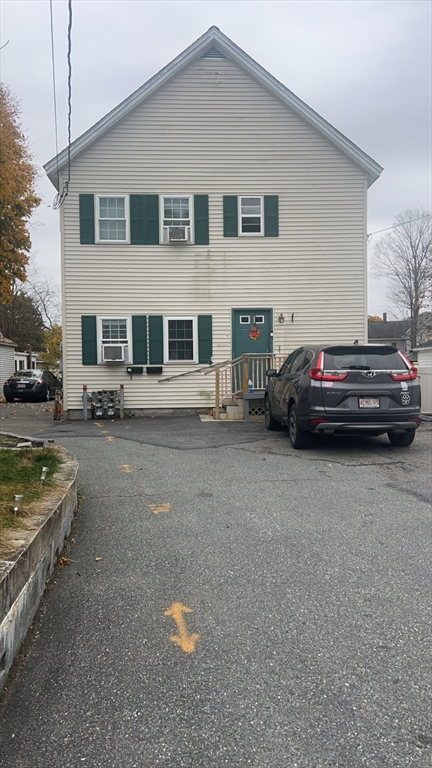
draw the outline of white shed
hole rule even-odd
[[[417,352],[418,358],[418,368],[420,379],[422,398],[422,413],[428,414],[432,414],[432,341],[428,341],[416,347],[414,351]]]
[[[15,371],[14,355],[16,346],[14,342],[7,339],[0,334],[0,382],[2,382]]]

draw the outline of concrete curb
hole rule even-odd
[[[0,560],[0,691],[4,685],[16,654],[30,627],[43,594],[46,584],[53,572],[55,564],[63,548],[65,540],[69,534],[77,503],[77,484],[78,462],[66,449],[57,446],[64,462],[54,477],[59,483],[58,493],[48,502],[51,512],[42,516],[35,515],[31,521],[33,529],[19,534],[16,553],[11,556],[11,560]]]

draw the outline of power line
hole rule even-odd
[[[70,180],[70,161],[71,139],[71,126],[72,104],[72,92],[71,88],[72,78],[71,51],[72,14],[72,0],[68,0],[69,15],[68,32],[68,50],[67,54],[68,70],[68,185]]]
[[[71,126],[72,104],[72,75],[71,52],[72,13],[72,0],[68,0],[68,15],[69,15],[67,36],[68,40],[67,58],[68,68],[68,140],[67,155],[68,159],[67,166],[67,179],[64,183],[62,191],[57,194],[53,203],[53,209],[58,210],[62,205],[68,193],[71,174]],[[57,149],[57,164],[58,162],[58,147]],[[52,0],[50,0],[50,4],[51,6]],[[58,171],[58,164],[57,166],[57,173]]]
[[[426,215],[410,220],[402,222],[399,224],[371,233],[367,234],[367,241],[369,242],[373,235],[394,229],[404,225],[407,224],[427,218],[431,217],[432,215],[432,214],[426,214]]]
[[[52,0],[50,0],[50,18],[51,40],[52,69],[53,91],[54,115],[55,138],[55,142],[57,163],[57,184],[59,187],[59,173],[58,156],[59,152],[58,147],[58,129],[57,110],[56,87],[55,62],[54,37],[53,16],[53,11]]]

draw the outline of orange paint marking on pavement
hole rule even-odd
[[[121,467],[125,472],[130,473],[134,471],[134,469],[131,465],[125,464],[123,465],[121,465]]]
[[[171,503],[167,503],[163,504],[150,504],[148,505],[151,510],[152,510],[154,514],[157,514],[170,511],[172,507]]]
[[[188,634],[183,614],[193,612],[193,609],[187,607],[179,602],[174,602],[167,611],[164,612],[164,615],[172,617],[176,623],[178,630],[178,635],[174,635],[170,636],[170,640],[180,646],[181,649],[186,653],[194,652],[196,643],[200,636],[196,633]]]
[[[103,427],[103,424],[102,424],[98,422],[94,422],[97,427]]]
[[[113,442],[114,438],[113,436],[109,436],[105,438],[106,440],[111,442],[112,440]]]

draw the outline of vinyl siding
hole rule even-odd
[[[73,162],[70,186],[62,216],[66,396],[68,408],[80,408],[83,382],[91,389],[115,387],[124,382],[126,408],[201,407],[212,404],[214,377],[195,374],[167,383],[158,383],[158,379],[201,367],[197,364],[165,364],[163,377],[136,376],[130,382],[125,365],[81,367],[81,315],[186,315],[211,314],[213,318],[213,363],[232,357],[231,308],[272,307],[275,320],[274,352],[288,353],[297,345],[310,342],[366,340],[366,173],[229,60],[200,59],[181,73]],[[180,245],[147,246],[107,244],[79,245],[79,193],[110,194],[209,194],[210,242],[208,246]],[[223,238],[223,195],[279,195],[279,238]],[[275,321],[281,311],[287,318],[282,326]]]
[[[8,377],[14,373],[14,346],[4,344],[0,342],[0,375],[2,383]]]

